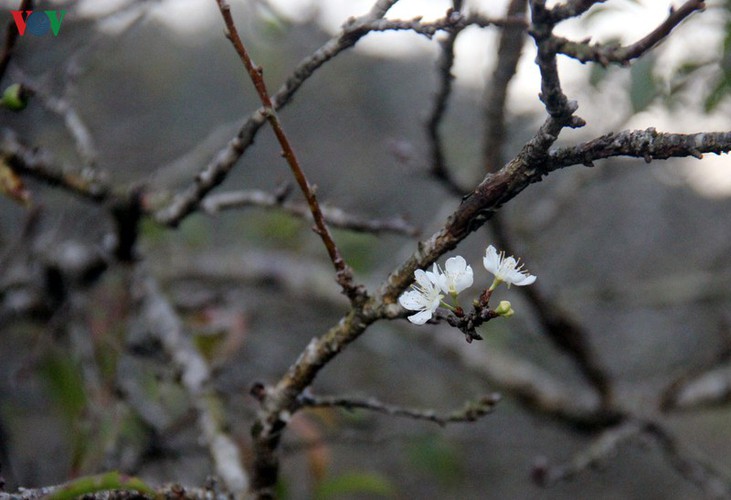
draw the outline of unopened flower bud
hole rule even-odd
[[[499,304],[495,311],[496,314],[503,317],[510,317],[516,312],[512,308],[510,301],[502,300]]]

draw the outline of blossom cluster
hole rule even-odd
[[[411,290],[405,292],[399,297],[399,302],[405,309],[417,312],[407,318],[414,324],[421,325],[430,320],[440,305],[452,310],[456,309],[443,301],[445,294],[450,296],[456,302],[457,295],[466,289],[472,286],[474,279],[473,270],[460,255],[447,259],[443,270],[435,262],[432,271],[416,270],[414,274],[415,282]],[[491,244],[487,248],[483,261],[483,265],[487,271],[494,275],[494,279],[487,291],[491,292],[502,283],[519,286],[529,285],[535,282],[537,278],[523,270],[523,265],[512,256],[506,257],[504,252],[499,253]],[[508,316],[512,314],[509,302],[503,300],[497,310],[499,315]]]

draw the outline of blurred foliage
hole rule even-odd
[[[180,233],[183,237],[186,243],[193,248],[202,248],[207,245],[211,238],[211,227],[206,217],[195,215],[184,220],[180,227]]]
[[[647,109],[655,100],[659,96],[657,91],[659,84],[653,73],[656,62],[656,58],[653,53],[648,53],[636,61],[632,66],[630,72],[631,81],[629,90],[631,106],[634,113],[638,113]]]
[[[345,259],[356,272],[365,273],[371,271],[376,263],[378,262],[376,249],[378,244],[377,238],[371,234],[340,230],[334,230],[333,235]]]
[[[59,348],[50,348],[45,357],[39,362],[38,371],[47,388],[49,397],[57,406],[61,412],[63,417],[70,426],[77,423],[88,403],[82,377],[80,363],[68,355],[66,351]]]
[[[459,483],[464,473],[459,456],[453,445],[440,435],[428,434],[417,437],[407,445],[407,454],[413,466],[445,486],[453,486]]]
[[[306,222],[280,211],[273,210],[260,213],[256,217],[251,220],[250,232],[249,237],[259,244],[265,247],[289,249],[295,250],[300,246],[301,234]]]
[[[44,384],[47,388],[47,393],[54,405],[59,411],[67,430],[66,437],[71,447],[72,459],[71,467],[75,470],[80,469],[95,441],[91,439],[88,427],[88,422],[83,418],[89,403],[85,389],[80,363],[59,347],[55,346],[50,348],[43,359],[39,361],[38,370],[39,374]]]
[[[731,0],[727,0],[725,4],[725,13],[726,17],[725,32],[722,55],[718,65],[720,70],[720,74],[716,83],[711,89],[705,101],[705,110],[709,112],[715,109],[731,89]],[[697,69],[703,68],[700,64]]]
[[[169,230],[163,226],[160,225],[150,218],[142,218],[140,224],[140,238],[145,241],[145,243],[152,245],[160,244],[167,240],[169,235],[171,234]]]
[[[388,479],[378,473],[368,472],[348,472],[322,481],[318,486],[313,496],[314,500],[327,500],[340,498],[344,495],[363,495],[367,498],[375,498],[379,497],[392,498],[396,496],[394,488]]]

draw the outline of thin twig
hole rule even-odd
[[[653,437],[674,469],[687,480],[691,482],[703,491],[707,498],[720,499],[726,499],[731,498],[731,479],[704,459],[683,448],[672,433],[657,422],[649,422],[644,427],[645,434]]]
[[[569,461],[559,465],[550,466],[542,460],[535,464],[532,473],[533,480],[542,486],[550,486],[562,481],[568,480],[606,461],[616,453],[619,446],[641,434],[644,426],[639,422],[631,420],[608,429],[603,432]]]
[[[4,129],[0,135],[0,157],[4,158],[8,166],[20,174],[29,176],[54,186],[59,186],[69,192],[86,199],[96,202],[102,202],[108,200],[112,194],[111,187],[95,176],[86,177],[80,174],[65,171],[61,168],[55,166],[49,154],[37,148],[31,148],[21,143],[13,133]]]
[[[665,39],[682,21],[695,12],[705,10],[705,4],[703,0],[689,0],[677,9],[671,9],[667,19],[654,30],[640,40],[627,46],[595,44],[591,45],[587,42],[576,42],[560,37],[554,37],[556,51],[585,63],[589,61],[597,62],[605,66],[611,63],[616,63],[624,65],[646,53]]]
[[[202,203],[203,210],[210,214],[215,214],[220,211],[230,209],[249,207],[278,208],[292,215],[299,217],[311,218],[311,212],[306,204],[288,201],[274,194],[259,190],[248,190],[223,193],[208,196]],[[375,219],[368,219],[350,214],[337,207],[322,205],[321,210],[327,223],[334,227],[356,231],[376,234],[388,232],[410,236],[415,236],[419,235],[419,229],[409,223],[402,217],[381,220]]]
[[[217,0],[218,5],[225,22],[228,37],[241,59],[255,87],[263,106],[262,114],[266,116],[283,150],[283,154],[307,202],[315,224],[315,231],[321,238],[336,271],[336,278],[346,296],[354,301],[363,297],[364,289],[354,283],[352,270],[345,262],[329,230],[316,196],[313,186],[309,183],[292,146],[280,122],[268,93],[263,77],[263,69],[255,65],[249,55],[239,35],[231,14],[229,4],[224,0]]]
[[[593,428],[600,429],[616,424],[620,415],[602,410],[600,401],[595,392],[584,388],[571,386],[540,367],[526,360],[501,350],[491,349],[488,353],[482,345],[467,344],[461,341],[456,342],[450,335],[431,335],[427,340],[432,347],[437,350],[437,354],[452,360],[462,369],[468,370],[481,379],[486,379],[497,386],[507,395],[516,399],[529,410],[555,418],[571,427],[584,429]]]
[[[448,31],[444,39],[440,41],[441,51],[439,60],[437,65],[439,80],[438,88],[433,100],[432,111],[426,125],[427,134],[431,155],[431,174],[435,177],[455,195],[462,196],[464,191],[455,180],[447,166],[443,146],[439,132],[439,127],[444,118],[448,101],[452,91],[452,84],[454,77],[451,72],[455,59],[454,46],[457,38],[462,29],[461,27],[456,27]],[[461,1],[453,3],[453,10],[447,18],[459,21],[461,14]]]
[[[288,104],[299,89],[319,68],[342,52],[352,47],[364,36],[373,31],[411,30],[429,37],[441,29],[452,28],[456,25],[453,20],[446,19],[438,20],[433,23],[422,23],[418,21],[394,21],[381,19],[390,6],[397,2],[393,0],[380,0],[366,15],[348,20],[339,33],[301,62],[277,92],[271,98],[272,109],[279,110]],[[177,195],[169,205],[159,210],[156,214],[157,221],[165,225],[176,226],[186,217],[198,209],[200,202],[214,188],[223,182],[238,160],[253,143],[255,135],[268,118],[258,111],[251,114],[235,136],[205,167],[196,177],[193,183]],[[525,19],[490,19],[477,15],[471,15],[459,22],[482,27],[493,25],[520,25],[525,27]]]
[[[520,26],[504,26],[501,33],[497,56],[497,62],[489,84],[486,88],[484,103],[485,131],[483,138],[483,160],[486,172],[496,172],[502,164],[505,149],[506,127],[506,120],[505,116],[508,88],[517,70],[518,65],[527,36],[526,30]],[[511,0],[508,6],[507,17],[524,17],[528,0]]]
[[[472,422],[492,412],[501,398],[497,393],[486,395],[476,400],[465,403],[464,407],[444,415],[439,415],[433,410],[427,410],[408,408],[384,403],[374,398],[361,398],[326,396],[318,396],[308,393],[303,393],[299,398],[300,404],[305,407],[340,407],[347,410],[364,409],[392,416],[399,416],[417,420],[427,420],[445,427],[448,423],[467,422]]]

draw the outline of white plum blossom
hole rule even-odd
[[[435,272],[437,279],[437,283],[443,292],[455,298],[459,293],[473,285],[473,271],[462,256],[457,256],[447,259],[443,272],[435,265]]]
[[[508,286],[512,285],[521,286],[529,285],[535,282],[537,278],[522,270],[523,266],[512,256],[506,258],[504,252],[498,253],[494,246],[490,245],[486,250],[486,254],[483,260],[484,268],[495,276],[495,279],[489,290],[495,289],[499,284],[505,282]]]
[[[416,283],[412,286],[412,290],[404,292],[399,298],[399,303],[406,309],[419,312],[408,317],[408,320],[417,325],[422,325],[432,318],[435,311],[439,306],[443,296],[437,283],[439,275],[433,272],[424,271],[419,269],[414,272]]]

